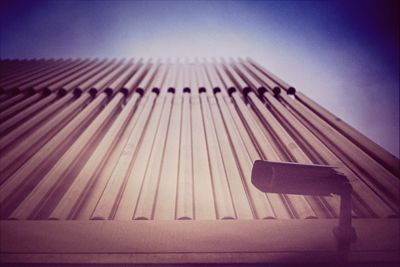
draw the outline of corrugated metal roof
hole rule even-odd
[[[42,59],[38,60],[0,60],[1,79],[0,112],[1,183],[0,188],[1,219],[115,219],[122,220],[141,219],[168,220],[308,218],[337,218],[339,211],[339,197],[322,197],[261,193],[251,184],[250,175],[253,162],[257,159],[335,165],[349,178],[353,186],[353,216],[362,218],[398,216],[399,190],[399,160],[389,153],[252,60],[170,61],[99,59]]]

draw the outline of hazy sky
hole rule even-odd
[[[1,1],[0,17],[1,27],[1,58],[68,57],[123,57],[142,56],[147,57],[250,56],[301,91],[365,134],[391,152],[399,157],[399,31],[398,4],[392,1],[182,1],[28,1]]]

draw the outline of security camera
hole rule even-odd
[[[254,186],[262,192],[271,193],[291,194],[328,196],[332,194],[337,194],[341,196],[340,209],[339,225],[334,228],[333,232],[337,240],[339,249],[348,248],[351,242],[356,241],[356,233],[351,224],[351,199],[352,187],[346,176],[341,173],[333,166],[303,164],[287,162],[277,162],[257,160],[253,166],[251,179]]]
[[[337,194],[350,193],[347,191],[351,190],[351,186],[347,178],[334,167],[323,165],[312,165],[287,162],[277,162],[257,160],[253,166],[251,179],[254,186],[261,191],[271,193],[295,194],[306,195],[316,195],[327,196],[331,194]]]

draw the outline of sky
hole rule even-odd
[[[244,57],[249,56],[385,148],[394,155],[399,156],[399,4],[395,1],[210,1],[55,1],[2,0],[0,4],[0,58],[121,57],[220,57]]]

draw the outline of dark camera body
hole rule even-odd
[[[271,193],[295,194],[306,195],[319,195],[326,196],[332,194],[343,194],[351,192],[351,186],[348,180],[344,175],[337,171],[335,167],[322,165],[311,165],[287,162],[275,162],[258,160],[253,164],[252,175],[252,184],[261,191]]]

